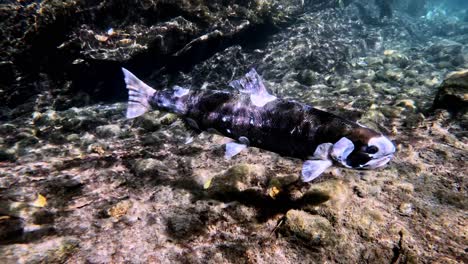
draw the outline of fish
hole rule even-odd
[[[235,140],[225,145],[225,158],[230,159],[250,146],[272,151],[284,156],[294,157],[304,160],[301,172],[301,181],[310,182],[321,175],[334,164],[353,169],[363,170],[384,167],[394,156],[396,149],[392,141],[384,135],[372,129],[329,112],[321,110],[300,102],[278,98],[267,90],[260,75],[253,68],[244,76],[229,83],[230,89],[213,90],[189,89],[176,85],[170,88],[156,90],[146,84],[125,68],[122,68],[124,79],[129,95],[126,118],[135,118],[152,109],[157,109],[174,113],[183,118],[189,126],[199,131],[214,131]]]

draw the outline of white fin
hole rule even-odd
[[[127,118],[134,118],[139,116],[145,113],[150,107],[148,100],[153,96],[156,91],[152,88],[140,80],[133,74],[129,71],[124,68],[122,68],[123,73],[125,78],[124,78],[128,92],[129,97],[126,115]]]
[[[189,94],[189,89],[181,87],[176,85],[176,86],[173,87],[174,91],[174,96],[180,98],[178,97],[182,97],[188,94]]]
[[[250,94],[251,101],[255,106],[262,107],[266,104],[277,99],[274,95],[269,94],[260,76],[253,67],[245,76],[240,79],[230,82],[229,85],[234,88],[239,90],[240,92]]]
[[[276,97],[267,93],[263,93],[261,94],[251,94],[250,97],[251,101],[254,105],[258,107],[262,107],[266,104],[277,99]]]
[[[251,145],[250,144],[250,142],[248,138],[244,136],[240,136],[242,137],[239,137],[238,141],[242,144],[246,145],[247,146]]]
[[[341,163],[343,165],[347,167],[348,167],[345,161],[346,159],[351,153],[354,149],[354,145],[352,141],[345,137],[343,137],[338,141],[334,144],[331,152],[331,156],[337,161]]]
[[[318,145],[313,155],[314,160],[315,159],[326,160],[330,159],[329,156],[330,153],[332,149],[333,145],[332,143],[323,143],[319,145]]]
[[[328,160],[308,160],[304,162],[302,170],[302,181],[307,182],[311,181],[316,178],[320,176],[323,172],[333,164],[332,161]]]
[[[226,144],[226,148],[225,157],[227,159],[229,159],[240,153],[243,150],[247,148],[247,146],[246,145],[233,142],[231,142]]]

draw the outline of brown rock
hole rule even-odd
[[[450,73],[439,88],[438,92],[434,101],[433,108],[441,108],[446,109],[452,112],[459,113],[464,113],[468,108],[468,69]]]
[[[326,217],[330,217],[334,218],[339,216],[343,212],[348,200],[350,193],[351,193],[349,187],[345,185],[342,181],[338,180],[331,180],[312,185],[309,190],[305,192],[302,198],[302,202],[306,205],[303,208]]]
[[[288,233],[290,232],[300,238],[305,240],[312,245],[317,246],[324,246],[329,245],[334,243],[336,235],[333,230],[333,228],[330,223],[326,218],[316,215],[312,215],[306,212],[299,210],[289,210],[286,215],[286,219],[285,227]]]

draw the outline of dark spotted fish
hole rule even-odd
[[[388,138],[373,130],[330,113],[320,110],[299,102],[277,98],[268,92],[257,72],[253,69],[242,78],[229,84],[239,92],[207,90],[192,91],[175,85],[172,89],[155,90],[144,83],[127,70],[123,69],[129,95],[127,118],[133,118],[141,115],[152,108],[165,110],[176,113],[185,118],[188,124],[197,129],[209,131],[214,130],[237,141],[226,144],[226,158],[230,158],[237,154],[249,145],[276,152],[282,155],[296,157],[306,160],[302,170],[302,181],[310,181],[322,174],[334,161],[348,168],[363,169],[373,169],[384,166],[391,160],[395,151],[394,145]]]

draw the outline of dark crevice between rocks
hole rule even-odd
[[[261,47],[266,43],[267,36],[271,35],[278,32],[279,28],[272,24],[262,24],[264,25],[250,27],[235,35],[221,35],[210,38],[205,41],[194,43],[189,49],[178,56],[159,54],[158,49],[154,46],[149,48],[147,53],[142,53],[136,56],[129,61],[122,64],[117,62],[93,60],[88,60],[85,65],[75,67],[70,75],[73,85],[70,93],[75,94],[79,91],[83,91],[91,95],[88,102],[82,102],[83,105],[93,102],[111,102],[126,101],[127,95],[121,69],[122,66],[129,69],[146,82],[160,84],[160,81],[156,79],[162,75],[174,76],[181,72],[187,73],[196,65],[204,61],[219,52],[233,45],[240,45],[248,49],[253,49]],[[59,109],[65,109],[71,106],[64,104],[55,106]],[[73,105],[80,105],[79,102],[74,102]]]
[[[125,91],[119,66],[123,65],[134,70],[144,78],[156,72],[171,75],[180,71],[187,72],[195,65],[232,45],[240,45],[253,48],[267,36],[277,31],[285,22],[277,21],[275,15],[263,10],[256,9],[256,2],[248,0],[238,2],[234,5],[226,1],[201,1],[195,4],[183,1],[129,1],[111,0],[102,2],[89,0],[80,2],[66,1],[34,1],[10,2],[0,12],[2,19],[2,32],[6,40],[0,44],[4,49],[0,53],[0,72],[8,76],[0,81],[0,100],[5,102],[3,106],[12,109],[22,105],[27,105],[26,109],[11,116],[3,110],[0,114],[1,119],[18,117],[22,114],[41,109],[36,105],[38,96],[44,92],[48,97],[47,102],[52,102],[57,109],[61,109],[93,103],[122,101],[126,99]],[[96,60],[86,54],[93,47],[87,47],[88,42],[81,39],[82,30],[87,31],[93,39],[95,34],[102,34],[113,27],[126,33],[143,33],[145,28],[152,32],[151,27],[161,25],[162,32],[166,32],[166,22],[175,27],[168,30],[169,35],[164,37],[164,47],[160,46],[158,39],[151,40],[152,36],[142,37],[151,41],[140,43],[149,47],[139,54],[129,55],[130,59],[115,59]],[[185,52],[179,56],[172,55],[196,37],[219,29],[223,34],[207,41],[196,43],[189,52]],[[250,25],[239,32],[237,28],[244,21],[249,21]],[[188,23],[187,28],[180,28],[178,18]],[[226,11],[226,7],[233,8],[231,12]],[[124,48],[123,53],[130,52]],[[282,14],[280,9],[276,15]],[[98,52],[101,46],[97,44]]]

